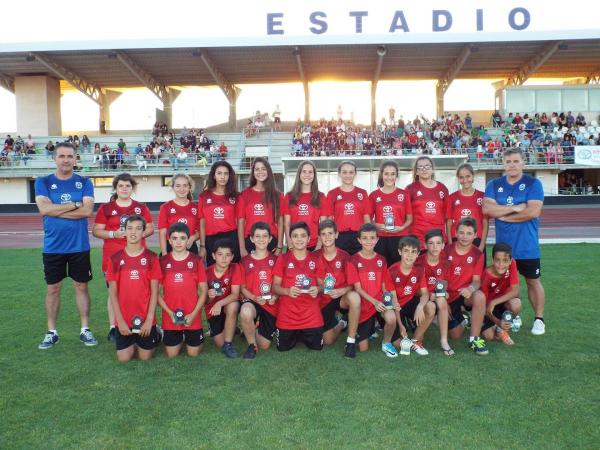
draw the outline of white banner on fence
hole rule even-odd
[[[591,165],[600,166],[600,146],[575,146],[575,164],[586,165]]]
[[[58,0],[42,2],[38,0],[5,1],[1,9],[4,19],[0,28],[0,52],[140,48],[355,44],[483,42],[600,38],[600,3],[596,0],[581,0],[571,5],[552,4],[541,0],[462,0],[458,1],[436,0],[402,1],[380,0],[305,0],[301,1],[271,0],[249,1],[147,0],[103,0],[90,8],[79,0]]]

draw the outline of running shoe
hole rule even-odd
[[[426,356],[429,354],[427,350],[424,347],[421,341],[416,340],[412,340],[412,344],[411,349],[412,350],[416,353],[421,356]]]
[[[533,326],[530,332],[534,335],[541,335],[545,334],[545,324],[542,320],[538,319],[536,319],[533,324]]]
[[[481,355],[487,355],[489,352],[487,348],[485,340],[479,337],[475,337],[469,344],[470,349],[474,351],[476,354]]]
[[[81,333],[79,338],[82,343],[87,346],[96,346],[98,343],[94,336],[89,328],[85,328]]]
[[[515,343],[514,342],[511,338],[507,330],[501,330],[503,329],[499,330],[496,330],[495,339],[502,342],[507,345],[512,345]]]
[[[392,343],[385,343],[387,344],[383,344],[381,348],[383,353],[388,357],[392,358],[396,358],[398,355],[396,348],[394,347]]]
[[[39,345],[38,348],[41,349],[48,349],[52,347],[58,343],[59,342],[59,338],[58,334],[48,331],[43,340]]]

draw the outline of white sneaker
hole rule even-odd
[[[421,356],[426,356],[429,354],[427,350],[424,347],[421,341],[413,340],[411,341],[412,345],[411,350],[412,350],[416,353]]]
[[[545,324],[542,320],[538,319],[536,319],[533,324],[531,331],[532,335],[541,335],[545,334]]]
[[[397,358],[398,354],[395,348],[392,343],[385,343],[387,344],[383,344],[381,348],[383,353],[388,357],[393,358]]]

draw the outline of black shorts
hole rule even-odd
[[[495,317],[500,320],[502,317],[503,313],[507,310],[506,305],[505,303],[497,305],[494,309],[493,312],[494,317]],[[484,322],[482,326],[481,331],[484,331],[496,325],[494,324],[496,323],[492,322],[486,315]]]
[[[213,235],[207,235],[205,239],[206,257],[207,267],[215,263],[214,259],[212,258],[213,248],[214,243],[218,240],[223,239],[228,239],[232,243],[233,247],[233,252],[234,256],[232,262],[238,263],[241,259],[240,254],[238,237],[236,229],[231,231],[224,232]]]
[[[43,260],[45,280],[48,285],[55,284],[59,282],[68,276],[76,282],[86,283],[92,280],[92,272],[90,260],[90,251],[84,252],[60,254],[43,253]]]
[[[216,336],[222,333],[224,329],[225,323],[226,315],[223,310],[220,315],[214,316],[207,320],[210,334],[210,336],[214,338]]]
[[[245,239],[245,247],[248,253],[252,253],[255,249],[256,248],[254,244],[251,241],[249,236],[248,235]],[[267,250],[270,252],[272,252],[276,249],[277,245],[277,237],[272,235],[271,234],[272,238],[268,245]]]
[[[322,326],[317,328],[303,329],[292,330],[278,329],[276,333],[277,341],[277,349],[280,351],[288,351],[295,347],[299,340],[303,342],[309,349],[316,350],[322,350],[323,346],[323,330]]]
[[[468,310],[471,309],[465,305],[464,301],[464,297],[459,296],[456,300],[448,305],[449,306],[448,329],[452,329],[457,327],[462,324],[463,320],[463,307]]]
[[[276,317],[264,309],[263,309],[261,305],[249,299],[244,299],[241,304],[249,303],[253,305],[255,309],[256,313],[255,321],[259,322],[258,323],[258,334],[271,342],[277,330],[275,323],[276,323]]]
[[[420,302],[420,296],[416,296],[408,302],[403,306],[400,312],[400,318],[405,327],[407,331],[414,332],[418,326],[414,320],[416,309]]]
[[[189,330],[164,330],[163,342],[165,346],[175,346],[179,345],[183,342],[190,347],[197,347],[204,343],[204,337],[202,329],[198,329],[194,330],[190,329]]]
[[[336,298],[331,300],[331,302],[321,309],[322,317],[323,315],[324,325],[323,330],[324,332],[328,331],[336,326],[338,322],[336,318],[336,313],[340,308],[340,302],[341,298]]]
[[[356,253],[361,250],[361,246],[358,240],[358,231],[345,231],[343,232],[339,232],[338,237],[335,242],[336,247],[343,249],[351,255]]]
[[[388,267],[397,262],[400,261],[400,255],[398,249],[398,244],[402,236],[383,236],[379,237],[378,241],[374,248],[375,252],[383,256],[387,260]]]
[[[144,337],[139,334],[133,334],[126,336],[120,334],[117,327],[116,350],[118,351],[126,349],[132,346],[132,345],[136,345],[140,348],[146,350],[152,350],[158,345],[159,341],[159,336],[157,331],[156,326],[152,326],[150,334],[148,336]]]
[[[356,339],[356,343],[362,342],[370,337],[375,331],[375,325],[377,320],[383,328],[385,321],[381,315],[381,314],[377,312],[372,316],[368,319],[358,324]],[[397,325],[393,333],[391,341],[393,342],[399,339],[401,335],[399,327]]]
[[[541,274],[541,265],[539,257],[538,259],[517,259],[516,262],[517,268],[519,273],[528,279],[535,279],[540,278]]]

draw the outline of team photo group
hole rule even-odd
[[[299,342],[316,351],[345,338],[344,357],[353,358],[377,342],[386,357],[411,354],[428,355],[423,340],[434,324],[439,333],[439,353],[451,357],[464,336],[467,347],[479,356],[489,354],[490,341],[513,346],[511,334],[522,326],[519,275],[523,275],[534,317],[530,330],[533,335],[545,334],[544,311],[545,296],[541,278],[538,226],[544,198],[541,181],[523,173],[524,161],[521,151],[512,147],[503,153],[504,175],[488,182],[484,192],[474,189],[474,168],[464,163],[455,170],[460,188],[452,193],[435,176],[434,159],[420,155],[413,163],[411,184],[398,188],[399,169],[395,161],[383,161],[379,170],[377,189],[370,193],[354,184],[358,167],[350,160],[338,166],[339,185],[325,194],[319,190],[316,166],[308,160],[300,163],[291,189],[285,195],[278,191],[269,160],[256,157],[251,166],[248,187],[238,193],[236,173],[227,160],[213,163],[198,199],[193,199],[194,181],[188,174],[175,174],[171,180],[173,199],[161,205],[156,224],[147,206],[135,200],[137,180],[126,172],[113,177],[111,200],[95,209],[93,182],[73,171],[77,156],[71,143],[61,143],[55,149],[56,173],[35,179],[35,197],[44,225],[43,265],[47,289],[45,301],[48,331],[38,348],[48,350],[60,342],[57,324],[63,280],[71,277],[81,322],[80,341],[88,347],[99,343],[90,329],[88,283],[92,278],[88,218],[93,220],[92,234],[103,241],[101,270],[106,278],[109,340],[115,342],[117,361],[148,360],[161,342],[168,357],[176,357],[183,349],[191,358],[199,355],[208,336],[227,358],[240,357],[233,342],[237,333],[244,344],[243,358],[252,359],[273,345],[280,351],[292,350]],[[486,267],[486,242],[490,218],[495,222],[495,241]],[[146,238],[157,233],[160,255],[147,248]]]

